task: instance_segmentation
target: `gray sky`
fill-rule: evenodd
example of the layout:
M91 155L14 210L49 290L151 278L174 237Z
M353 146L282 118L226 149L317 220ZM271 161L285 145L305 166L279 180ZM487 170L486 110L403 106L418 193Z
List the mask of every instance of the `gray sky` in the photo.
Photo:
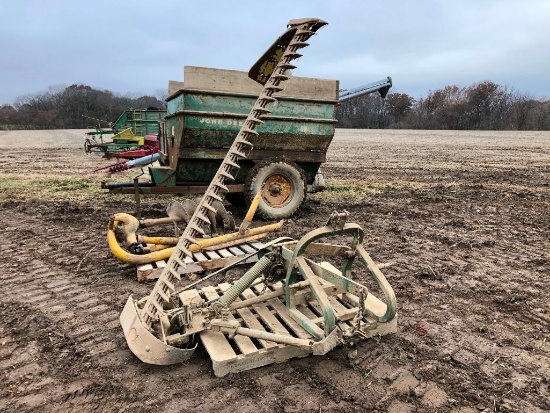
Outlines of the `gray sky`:
M393 92L406 93L416 98L447 85L469 86L480 81L490 80L533 98L550 98L550 0L409 0L363 1L329 0L309 1L287 0L266 1L102 0L0 0L0 104L13 103L17 97L47 90L51 86L80 83L126 95L158 95L160 90L167 88L168 80L183 80L183 65L203 66L246 71L285 28L289 19L316 16L330 23L313 37L298 63L294 75L340 80L341 88L353 88L391 75L394 83Z

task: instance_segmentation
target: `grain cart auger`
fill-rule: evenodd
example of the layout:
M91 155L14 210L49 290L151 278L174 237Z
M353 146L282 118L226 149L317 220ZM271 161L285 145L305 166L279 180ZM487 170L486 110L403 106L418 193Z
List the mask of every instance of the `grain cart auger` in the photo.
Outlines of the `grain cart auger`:
M379 270L359 244L362 240L362 232L355 228L352 252L336 247L337 252L348 254L342 274L330 267L304 265L303 253L311 242L329 233L329 229L313 234L310 241L304 239L296 244L296 254L288 253L279 245L286 240L279 239L266 246L262 258L233 285L219 285L226 291L220 296L215 289L206 287L202 290L176 290L176 281L180 279L180 268L186 268L185 258L191 256L190 246L196 243L196 237L204 233L203 226L209 222L207 216L214 202L222 200L221 196L228 190L225 184L233 179L239 168L238 162L246 157L252 148L250 138L256 135L256 125L263 123L262 116L271 112L265 107L276 100L272 95L283 90L282 83L289 78L288 70L296 67L290 62L301 56L297 51L307 46L306 42L316 31L327 23L320 19L306 19L290 20L287 29L249 71L249 77L263 85L263 89L205 193L149 296L138 302L130 296L119 318L129 347L140 360L151 364L166 365L182 362L192 355L196 347L193 338L197 333L213 359L217 375L221 376L231 371L238 371L311 353L324 354L348 336L367 335L376 329L369 330L365 320L391 325L395 312L395 300L391 288ZM387 297L386 304L378 300L370 307L371 297L364 288L347 277L353 260L352 254L358 253L362 261L366 262ZM277 280L286 274L285 286L254 298L247 295L254 282L262 275L268 280ZM260 329L262 324L247 307L255 305L256 315L264 312L259 307L267 301L281 310L279 317L287 322L294 333L279 326L279 319L268 310L271 316L265 314L264 323L270 326L270 331ZM316 317L309 308L300 313L297 308L311 301L316 299L322 318ZM340 325L343 320L353 319L358 313L356 328L347 329ZM236 341L239 352L250 357L238 357L224 335ZM346 295L337 305L337 309L328 297L338 293ZM232 309L236 310L246 327L231 313ZM282 294L286 303L272 301ZM294 264L301 269L300 276L294 272ZM343 224L341 231L347 232L348 228ZM351 302L351 306L347 311L343 309Z

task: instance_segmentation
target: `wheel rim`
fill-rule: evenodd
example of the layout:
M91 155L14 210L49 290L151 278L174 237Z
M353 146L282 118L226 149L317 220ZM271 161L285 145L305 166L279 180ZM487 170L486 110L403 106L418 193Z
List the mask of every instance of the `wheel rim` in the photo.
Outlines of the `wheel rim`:
M284 175L280 174L274 174L267 178L264 183L262 197L267 204L273 207L279 207L285 204L291 199L294 189L292 181Z

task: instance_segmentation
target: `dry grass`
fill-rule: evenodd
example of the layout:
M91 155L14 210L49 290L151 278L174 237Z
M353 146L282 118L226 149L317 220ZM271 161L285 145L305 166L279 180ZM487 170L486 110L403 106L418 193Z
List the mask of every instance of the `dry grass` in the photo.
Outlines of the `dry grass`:
M482 173L489 169L520 169L536 167L542 170L547 167L549 134L544 132L438 131L359 130L342 130L338 129L327 155L328 162L324 168L328 188L323 192L311 195L312 199L326 200L370 196L375 196L393 189L429 189L437 185L451 186L460 184L452 181L434 182L429 175L443 171L451 177L455 171L467 169L473 173L478 172ZM113 163L98 156L85 154L83 148L85 130L53 130L49 131L0 131L0 202L15 201L44 200L99 203L104 200L133 200L133 195L115 195L101 189L101 181L129 181L140 172L136 170L110 177L104 173L92 173L93 169ZM143 202L152 201L160 197L143 197ZM397 171L406 170L410 172L404 176ZM484 185L504 185L484 181ZM459 153L460 163L452 155ZM423 169L418 168L419 162Z
M54 201L69 201L87 203L91 202L98 197L104 196L104 192L100 187L100 180L87 177L72 176L68 177L57 176L33 177L12 174L0 176L0 202L13 201L41 201L45 200Z

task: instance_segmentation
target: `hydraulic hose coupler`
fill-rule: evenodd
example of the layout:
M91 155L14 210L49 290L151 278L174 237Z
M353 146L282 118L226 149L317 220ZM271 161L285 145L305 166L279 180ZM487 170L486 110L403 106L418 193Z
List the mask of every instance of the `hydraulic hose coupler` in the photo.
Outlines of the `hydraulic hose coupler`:
M133 243L128 246L128 248L129 252L133 254L140 255L144 254L145 252L141 243Z

